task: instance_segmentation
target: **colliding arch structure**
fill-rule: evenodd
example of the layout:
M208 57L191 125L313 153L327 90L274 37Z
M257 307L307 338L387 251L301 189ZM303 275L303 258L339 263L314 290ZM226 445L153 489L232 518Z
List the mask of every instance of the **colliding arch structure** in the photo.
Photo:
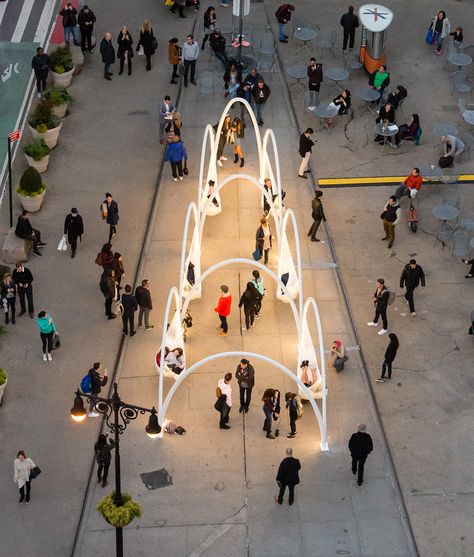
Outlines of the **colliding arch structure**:
M283 206L281 179L277 143L272 130L267 129L262 138L253 110L244 99L232 99L222 113L216 130L209 124L205 127L201 156L196 201L189 204L186 215L183 234L178 285L170 289L165 310L160 348L155 357L155 365L159 375L158 410L160 424L165 418L168 407L174 394L181 384L192 372L208 362L227 357L246 356L263 361L277 368L297 383L299 395L310 403L320 430L321 450L328 450L327 435L327 396L326 371L321 320L317 304L313 297L304 299L303 290L301 256L297 222L293 211ZM237 351L212 354L177 373L168 367L163 356L167 349L180 348L183 352L183 362L186 356L183 321L192 301L202 296L202 289L208 276L219 269L235 263L254 267L271 278L277 285L277 299L290 305L298 338L297 361L293 371L277 361L260 354ZM201 266L201 252L204 226L207 218L225 211L220 194L223 188L236 181L243 182L260 190L262 208L264 199L270 208L267 216L273 220L278 247L277 274L258 261L244 258L233 258L218 262L204 271ZM259 177L239 172L219 180L217 155L224 119L234 104L240 104L249 116L255 136L259 165ZM317 339L315 344L308 323L308 317L311 313L315 318ZM173 378L175 382L164 397L164 377ZM264 187L264 178L271 178L272 189ZM288 236L289 230L293 233L292 250ZM214 186L210 188L209 181L214 181ZM272 153L268 152L271 145Z

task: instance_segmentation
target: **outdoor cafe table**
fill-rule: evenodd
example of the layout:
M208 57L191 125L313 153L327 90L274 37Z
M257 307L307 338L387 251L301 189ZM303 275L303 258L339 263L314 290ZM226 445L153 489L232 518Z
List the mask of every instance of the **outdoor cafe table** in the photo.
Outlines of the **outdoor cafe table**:
M305 87L301 80L307 77L307 67L301 64L296 64L298 65L294 65L287 67L287 72L289 76L297 81L291 85L295 86L297 85L301 86L304 90Z
M310 51L307 44L316 39L318 33L314 30L309 28L297 28L294 32L293 37L297 40L303 43L297 48L296 53L297 53L305 47L309 55Z
M317 131L322 128L325 124L326 120L337 116L339 109L336 107L332 107L328 105L318 104L320 105L315 106L313 112L318 116L320 121L320 125L317 129ZM330 133L328 126L328 133Z
M472 57L467 54L459 52L455 52L448 55L447 60L454 65L458 67L459 70L461 70L463 66L469 66L472 62Z
M445 123L442 123L437 125L433 128L433 132L437 137L441 137L445 135L450 135L457 136L458 131L457 128L449 124Z
M356 95L362 100L366 102L365 106L363 108L362 112L367 110L371 112L371 113L375 115L375 111L372 108L371 103L377 101L380 97L380 92L376 90L369 87L363 87L365 88L360 88L356 90Z
M379 122L374 126L376 134L382 136L383 140L382 151L388 142L393 149L397 147L390 142L388 137L392 137L396 135L398 131L398 126L395 124L390 124L386 127L384 127L383 122Z
M335 82L335 86L340 90L339 82L346 80L349 75L349 71L343 68L339 68L333 67L335 68L329 68L323 72L325 77L330 80Z
M447 226L447 221L457 218L459 214L459 210L455 207L445 204L440 204L442 205L435 206L432 211L433 215L442 222L438 229L435 232L438 239L443 242L448 240L450 235L451 229Z

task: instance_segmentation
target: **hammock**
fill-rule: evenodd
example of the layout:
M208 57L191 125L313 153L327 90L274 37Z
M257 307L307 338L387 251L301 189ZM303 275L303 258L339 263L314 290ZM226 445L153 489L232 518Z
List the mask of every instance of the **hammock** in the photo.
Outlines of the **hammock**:
M284 232L280 239L281 245L278 263L278 276L283 281L282 277L287 276L286 286L292 298L295 299L299 291L299 282L291 252L289 246L288 240ZM289 303L288 297L282 289L278 287L277 294L277 298L284 302Z
M303 382L312 383L308 388L312 394L314 399L321 399L323 391L322 388L322 379L319 368L315 349L313 345L311 335L307 324L305 321L302 328L302 338L298 350L298 365L297 374L298 378L303 380ZM299 396L305 400L309 400L307 395L299 386ZM306 370L302 369L301 364L305 361L309 362Z
M197 282L201 274L201 254L199 248L199 231L198 227L195 227L189 251L185 261L184 270L185 275L183 287L183 294L186 298L195 282ZM201 298L201 284L193 291L191 299Z
M165 345L167 347L171 350L177 348L182 348L184 354L184 345L182 324L180 318L180 312L176 311L166 334ZM170 377L176 380L179 376L179 374L174 373L163 361L160 348L155 357L155 365L158 372L161 372L161 364L164 363L163 368L163 375L166 377Z

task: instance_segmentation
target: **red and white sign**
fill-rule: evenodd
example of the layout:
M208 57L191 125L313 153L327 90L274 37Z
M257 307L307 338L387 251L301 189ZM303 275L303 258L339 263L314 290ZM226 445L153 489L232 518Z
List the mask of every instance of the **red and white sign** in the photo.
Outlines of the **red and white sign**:
M8 135L9 142L12 143L13 143L20 140L20 131L19 129L12 132Z

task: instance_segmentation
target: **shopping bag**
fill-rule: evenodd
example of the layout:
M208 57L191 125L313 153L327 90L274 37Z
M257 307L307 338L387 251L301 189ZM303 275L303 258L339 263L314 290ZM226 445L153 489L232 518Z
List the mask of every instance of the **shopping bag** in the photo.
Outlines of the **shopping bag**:
M144 50L142 46L141 45L137 51L137 55L144 55Z
M432 29L428 29L425 40L427 44L432 45L434 42L434 35Z
M255 261L259 261L262 257L262 255L259 248L257 247L253 253L252 252L252 256Z
M60 251L66 251L67 249L67 239L66 235L63 235L60 240L58 244L57 249Z

